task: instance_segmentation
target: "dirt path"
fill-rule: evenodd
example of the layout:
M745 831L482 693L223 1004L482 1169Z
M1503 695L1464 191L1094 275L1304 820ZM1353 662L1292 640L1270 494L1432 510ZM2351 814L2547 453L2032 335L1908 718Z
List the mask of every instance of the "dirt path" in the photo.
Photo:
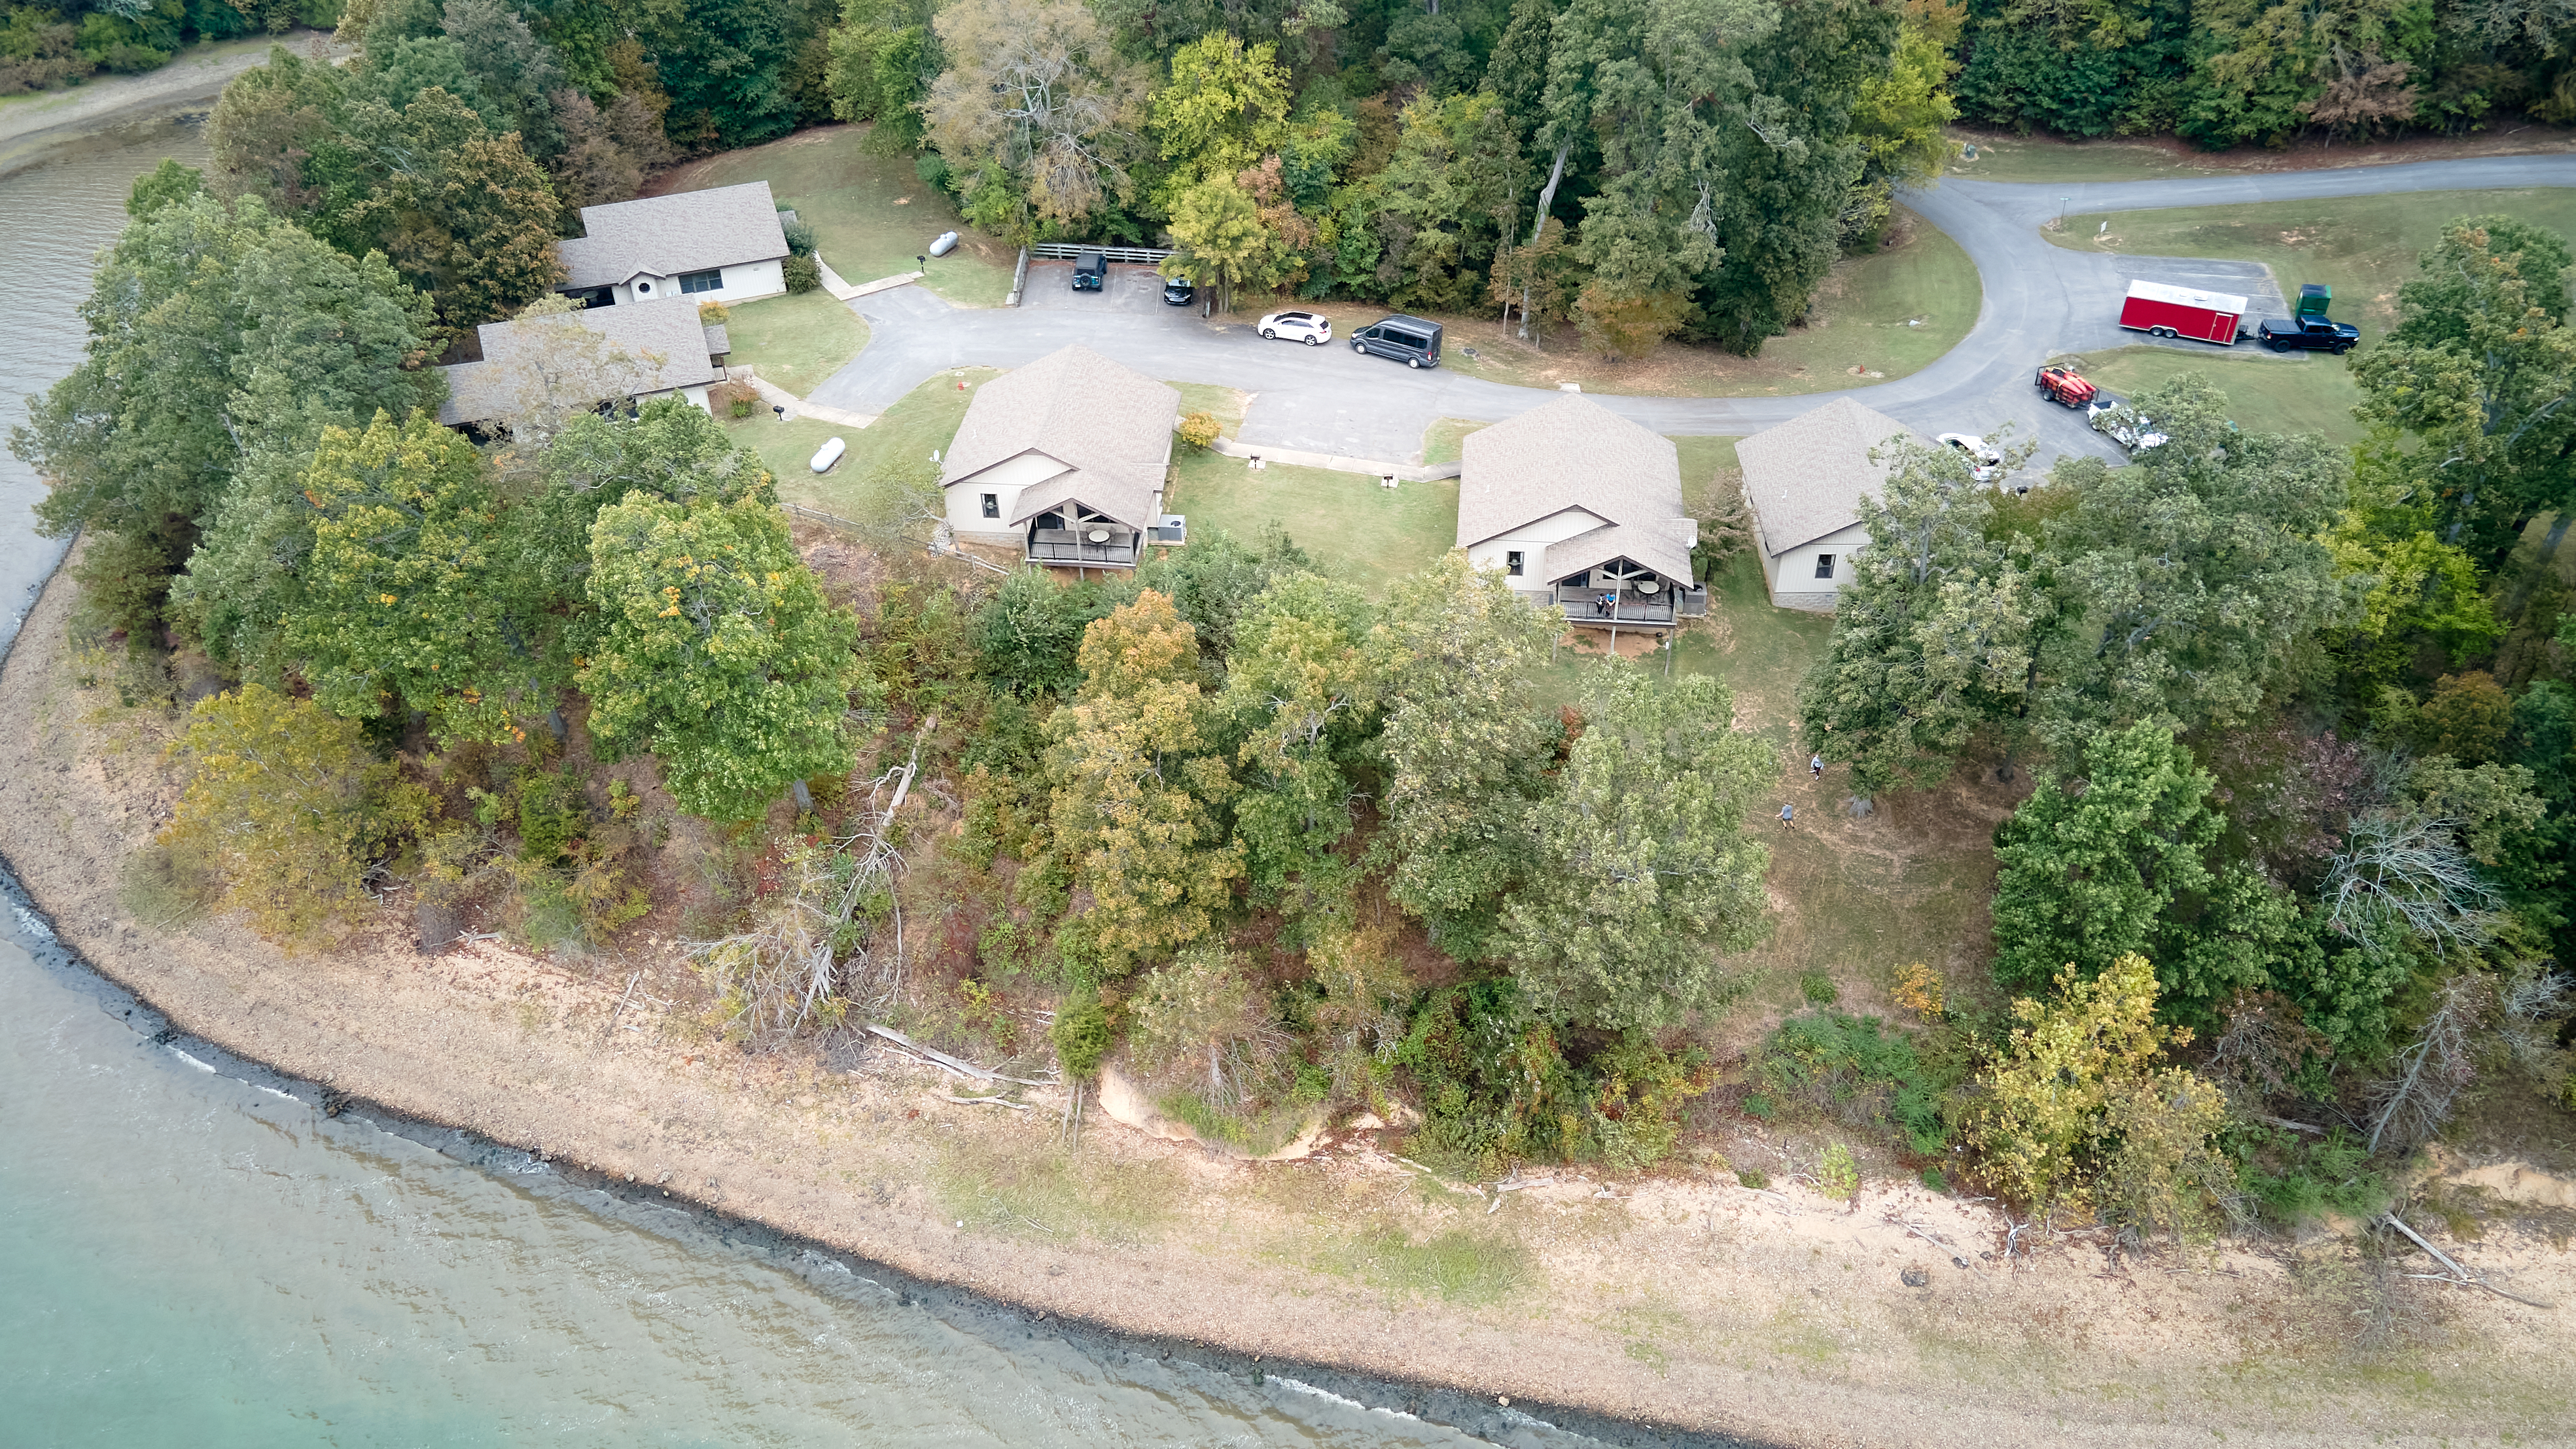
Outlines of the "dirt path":
M325 958L284 958L228 919L150 926L132 916L117 883L174 798L159 758L171 721L85 687L64 635L71 586L58 582L41 600L0 676L0 848L69 943L187 1030L291 1074L806 1235L841 1249L1046 1313L1402 1380L1444 1383L1539 1413L1552 1403L1790 1445L2296 1445L2567 1441L2576 1307L2542 1310L2373 1274L2336 1244L2121 1262L2079 1238L2006 1262L2002 1224L1988 1206L1881 1180L1841 1205L1787 1180L1753 1191L1715 1158L1642 1181L1563 1171L1522 1192L1438 1182L1383 1154L1372 1132L1340 1130L1303 1163L1240 1165L1098 1121L1070 1156L1056 1146L1061 1097L1035 1090L1027 1113L955 1104L937 1074L879 1051L835 1071L808 1057L746 1058L661 1001L687 998L681 969L665 956L558 964L485 943L430 958L389 928ZM2483 1240L2451 1249L2533 1298L2576 1306L2576 1253L2493 1224Z
M271 45L283 45L301 54L319 53L337 59L352 53L321 32L295 31L282 36L242 39L193 48L160 69L136 75L94 78L77 87L0 101L0 175L25 167L65 140L197 106L210 105L234 76L264 63Z

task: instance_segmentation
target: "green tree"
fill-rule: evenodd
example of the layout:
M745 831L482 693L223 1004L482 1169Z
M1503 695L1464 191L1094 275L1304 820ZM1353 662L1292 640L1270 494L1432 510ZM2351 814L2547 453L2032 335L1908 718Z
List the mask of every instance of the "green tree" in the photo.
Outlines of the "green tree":
M351 213L355 221L381 237L388 254L408 277L437 296L443 318L460 329L514 315L530 302L547 295L566 275L554 245L559 211L548 176L512 134L483 135L479 118L445 91L432 89L404 109L397 133L406 160Z
M1805 317L1814 292L1837 259L1853 192L1865 175L1866 151L1852 120L1867 82L1888 76L1898 30L1897 11L1879 0L1803 0L1780 6L1778 26L1743 47L1752 94L1738 123L1721 128L1718 161L1726 182L1714 208L1713 244L1724 256L1703 280L1696 297L1703 315L1697 330L1731 351L1749 354Z
M1015 570L979 607L972 623L979 662L985 677L998 687L1026 696L1069 696L1082 682L1077 657L1087 628L1122 601L1100 583L1060 584L1044 569Z
M1781 12L1766 0L1570 0L1554 21L1539 140L1560 152L1576 144L1599 148L1597 188L1585 200L1578 250L1592 277L1580 304L1588 342L1608 339L1605 325L1619 333L1614 344L1631 354L1680 321L1695 278L1721 262L1720 223L1729 127L1770 122L1750 109L1752 81L1742 50L1779 26Z
M1777 773L1772 749L1757 737L1732 728L1732 698L1716 680L1698 674L1665 684L1624 663L1602 665L1587 687L1582 734L1573 743L1556 790L1528 813L1536 860L1504 907L1499 949L1542 1014L1615 1031L1673 1025L1689 1010L1713 1003L1721 983L1717 954L1748 949L1766 927L1768 847L1744 838L1741 822L1755 795Z
M2443 543L2461 545L2493 566L2537 514L2576 506L2576 351L2576 332L2564 326L2566 244L2540 229L2504 218L2461 218L2420 259L2424 277L2399 288L2400 324L2386 340L2355 358L2352 371L2365 396L2358 414L2378 429L2386 445L2364 455L2391 489L2436 500L2434 525Z
M180 859L221 877L223 906L245 911L261 934L292 947L313 944L331 924L366 900L361 883L370 864L425 821L431 803L423 790L400 782L396 767L371 758L356 722L334 717L315 705L250 684L200 701L172 752L186 780L162 840Z
M603 618L600 639L578 681L592 702L591 731L610 747L645 746L661 760L666 786L682 809L715 820L752 819L799 779L847 773L853 756L841 722L856 678L853 618L829 602L793 547L783 516L766 500L684 503L638 496L600 510L592 528L588 598Z
M745 147L784 134L796 124L797 106L786 84L786 70L794 53L793 10L787 0L673 0L641 11L635 29L653 53L671 102L664 123L671 141L687 150Z
M2170 440L2130 466L2113 470L2092 457L2061 462L2052 477L2074 489L2079 503L2047 527L2047 549L2057 558L2060 604L2069 621L2042 661L2041 726L2053 745L2070 745L2097 729L2155 717L2190 728L2249 720L2310 636L2346 616L2350 594L2323 539L2346 505L2344 456L2315 436L2240 432L2225 416L2224 397L2192 375L2135 399Z
M1048 767L1054 786L1050 815L1058 850L1094 903L1084 921L1101 947L1128 958L1197 941L1230 902L1230 883L1242 873L1241 848L1227 838L1216 812L1235 791L1223 758L1210 753L1201 727L1206 705L1197 677L1195 637L1164 595L1150 590L1086 628L1078 657L1084 681L1072 702L1051 716Z
M183 165L175 159L165 157L153 171L137 179L130 191L127 207L129 217L144 217L168 204L184 201L203 192L206 178L200 169Z
M1380 682L1367 646L1372 611L1358 589L1308 573L1284 577L1261 596L1228 656L1227 684L1218 706L1242 741L1236 756L1242 790L1233 801L1236 839L1244 849L1247 878L1257 903L1285 898L1293 912L1346 897L1354 874L1336 853L1354 827L1352 807L1361 752L1373 738Z
M294 454L328 426L357 424L381 409L399 416L434 405L444 391L440 374L420 369L430 317L426 304L380 258L348 259L252 199L230 205L199 195L165 203L132 221L102 262L82 313L90 334L83 362L32 406L27 424L11 432L11 451L52 480L52 490L35 508L41 529L58 535L79 528L143 540L165 576L186 559L249 456L267 447Z
M1896 439L1884 445L1893 455L1881 496L1861 499L1860 515L1874 542L1853 557L1854 577L1836 598L1834 633L1800 685L1801 730L1817 754L1852 767L1854 793L1867 799L1902 781L1926 788L1948 778L1957 758L1981 729L2016 730L2029 706L2040 645L2052 623L2053 599L2027 551L1990 538L1993 491L1975 485L1958 451Z
M1168 265L1178 274L1185 274L1217 289L1220 308L1230 308L1237 288L1257 272L1270 249L1271 233L1263 226L1256 202L1232 176L1218 176L1187 188L1172 200L1169 227L1179 252Z
M447 739L500 740L513 732L515 720L551 709L564 675L548 668L535 643L546 599L540 580L508 568L502 507L484 460L469 441L420 413L401 425L381 413L364 433L326 429L304 478L303 497L316 515L299 598L280 622L283 648L301 664L318 704L344 717L373 718L398 707L429 713Z
M1289 77L1276 58L1276 45L1265 42L1248 46L1234 34L1219 31L1206 34L1172 54L1168 84L1153 94L1150 126L1171 169L1162 195L1177 215L1181 194L1211 182L1227 181L1283 147L1289 138Z
M2155 951L2168 1009L2187 1019L2207 1020L2236 991L2278 988L2307 1005L2318 1004L2327 967L2310 921L2251 865L2226 861L2218 850L2228 822L2210 799L2215 782L2161 724L2143 722L2093 739L2083 751L2081 780L2042 775L2036 790L1996 832L1998 875L1993 907L1996 979L2011 989L2034 989L2067 967L2088 978L2124 956Z
M1562 624L1557 611L1533 609L1514 594L1498 572L1477 572L1459 551L1391 589L1373 639L1387 688L1382 746L1386 759L1384 843L1394 861L1388 891L1399 906L1427 923L1437 944L1458 960L1488 957L1503 901L1534 863L1526 816L1541 791L1551 728L1538 706L1534 677Z
M1181 1072L1204 1103L1228 1111L1242 1104L1286 1039L1266 998L1232 955L1214 941L1184 946L1173 961L1139 980L1131 1008L1132 1040L1141 1062L1153 1070Z

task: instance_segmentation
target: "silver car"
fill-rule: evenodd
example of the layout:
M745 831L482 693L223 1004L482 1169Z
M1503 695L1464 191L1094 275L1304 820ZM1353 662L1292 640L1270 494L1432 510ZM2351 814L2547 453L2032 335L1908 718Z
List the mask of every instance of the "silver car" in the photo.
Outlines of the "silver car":
M1935 440L1960 453L1968 463L1972 480L1980 483L1991 482L2000 474L2003 460L2000 453L1985 442L1980 436L1957 433L1941 433Z
M1286 310L1266 315L1259 320L1257 329L1261 337L1271 340L1294 340L1309 346L1320 345L1331 340L1332 331L1329 319L1319 314L1297 310Z

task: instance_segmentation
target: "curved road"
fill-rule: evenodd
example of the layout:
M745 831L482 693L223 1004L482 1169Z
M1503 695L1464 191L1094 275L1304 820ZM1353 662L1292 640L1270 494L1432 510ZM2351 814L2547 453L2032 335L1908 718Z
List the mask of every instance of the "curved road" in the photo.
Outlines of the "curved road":
M1959 242L1980 274L1984 297L1976 325L1960 345L1912 376L1847 392L1752 398L1669 398L1591 394L1600 403L1663 434L1742 435L1780 423L1836 396L1852 396L1920 431L1994 432L2005 424L2039 443L2038 465L2069 453L2116 454L2072 413L2038 402L2029 378L2037 362L2053 352L2149 342L2114 327L2118 301L2131 277L2219 286L2279 306L2277 286L2261 266L2203 260L2096 255L2051 246L2038 229L2061 209L2076 213L2427 191L2576 186L2576 155L2549 155L2121 183L2013 184L1955 180L1903 196L1904 203ZM873 338L863 354L814 390L811 401L859 413L879 414L935 370L962 365L1017 366L1077 341L1151 376L1218 383L1255 395L1240 434L1245 442L1392 462L1413 459L1429 424L1441 416L1499 420L1533 407L1553 393L1478 380L1445 369L1415 373L1336 345L1314 349L1264 341L1241 327L1217 327L1147 300L1094 295L1016 309L956 309L921 287L900 287L849 304L871 323ZM2266 365L2321 365L2322 359L2257 351ZM1031 294L1045 285L1033 267Z

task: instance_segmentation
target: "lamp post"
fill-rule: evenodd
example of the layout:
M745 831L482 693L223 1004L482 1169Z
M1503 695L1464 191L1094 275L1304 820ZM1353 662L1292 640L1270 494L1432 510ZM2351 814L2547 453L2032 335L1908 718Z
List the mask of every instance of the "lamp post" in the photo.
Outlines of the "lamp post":
M2062 232L2065 224L2067 207L2071 202L2071 196L2060 196L2061 208L2058 220L2058 227Z

